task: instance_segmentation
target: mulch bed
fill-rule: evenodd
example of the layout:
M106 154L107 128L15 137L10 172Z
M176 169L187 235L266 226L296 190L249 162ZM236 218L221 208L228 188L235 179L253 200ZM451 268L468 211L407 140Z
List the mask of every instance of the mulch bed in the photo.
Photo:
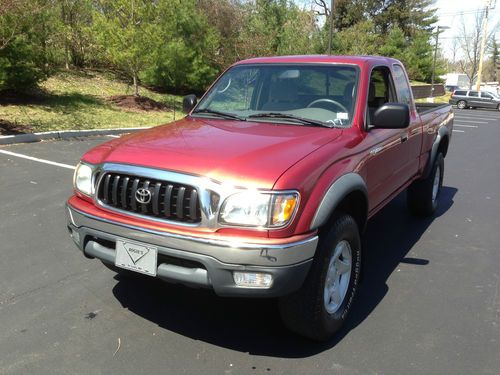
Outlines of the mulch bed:
M33 133L34 130L31 126L14 123L10 122L6 120L0 119L0 135L11 135L24 134Z
M108 101L126 110L133 111L167 111L170 109L164 104L147 97L128 95L116 95L109 98L108 97Z

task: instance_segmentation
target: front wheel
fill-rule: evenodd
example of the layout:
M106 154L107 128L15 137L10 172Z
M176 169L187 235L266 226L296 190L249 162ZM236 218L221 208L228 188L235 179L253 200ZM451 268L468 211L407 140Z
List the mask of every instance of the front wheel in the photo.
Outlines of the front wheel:
M435 212L437 208L443 181L444 165L444 157L442 153L439 153L428 177L424 179L414 181L407 189L407 206L411 212L419 216L430 216Z
M457 107L460 109L465 109L466 107L467 106L465 101L461 100L457 102Z
M314 340L323 341L328 339L341 328L352 305L359 280L361 263L361 243L358 227L354 219L349 215L341 214L336 217L331 226L321 233L317 251L308 275L302 287L296 292L280 299L280 312L285 325L291 330L301 335Z

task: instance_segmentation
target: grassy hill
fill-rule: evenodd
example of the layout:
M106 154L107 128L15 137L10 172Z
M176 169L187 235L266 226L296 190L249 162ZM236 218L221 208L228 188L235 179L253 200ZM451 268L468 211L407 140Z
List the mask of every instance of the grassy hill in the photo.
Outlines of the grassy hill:
M151 108L150 104L147 111L138 106L134 106L133 97L115 97L121 95L132 95L132 87L118 80L111 73L65 71L57 74L41 84L42 92L30 97L10 97L4 94L0 99L0 133L14 133L37 132L58 130L153 126L171 122L174 118L173 106L176 102L176 119L182 117L181 109L182 97L165 94L161 94L142 88L139 94L153 100L149 102L160 108Z

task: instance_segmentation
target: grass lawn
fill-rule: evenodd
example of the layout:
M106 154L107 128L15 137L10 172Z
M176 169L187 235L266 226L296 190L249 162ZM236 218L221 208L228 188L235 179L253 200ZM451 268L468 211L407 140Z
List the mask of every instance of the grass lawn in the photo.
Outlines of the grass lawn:
M114 95L130 95L134 92L132 87L114 78L113 74L94 72L71 72L60 72L41 84L41 88L45 91L46 95L12 104L0 103L0 119L12 124L29 127L31 131L36 132L59 130L154 126L170 122L175 118L172 110L140 111L130 111L108 102L107 98ZM141 87L140 94L165 104L171 109L176 102L176 119L182 118L182 97L165 94L160 94Z

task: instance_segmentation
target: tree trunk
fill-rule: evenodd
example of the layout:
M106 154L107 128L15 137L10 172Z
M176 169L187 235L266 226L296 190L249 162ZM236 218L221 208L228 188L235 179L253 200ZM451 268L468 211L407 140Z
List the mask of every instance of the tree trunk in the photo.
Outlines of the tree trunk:
M69 70L69 55L68 44L66 40L65 42L65 51L64 55L65 61L65 66L66 70Z
M132 73L133 77L134 95L135 97L139 96L139 90L138 83L137 74L135 71Z

